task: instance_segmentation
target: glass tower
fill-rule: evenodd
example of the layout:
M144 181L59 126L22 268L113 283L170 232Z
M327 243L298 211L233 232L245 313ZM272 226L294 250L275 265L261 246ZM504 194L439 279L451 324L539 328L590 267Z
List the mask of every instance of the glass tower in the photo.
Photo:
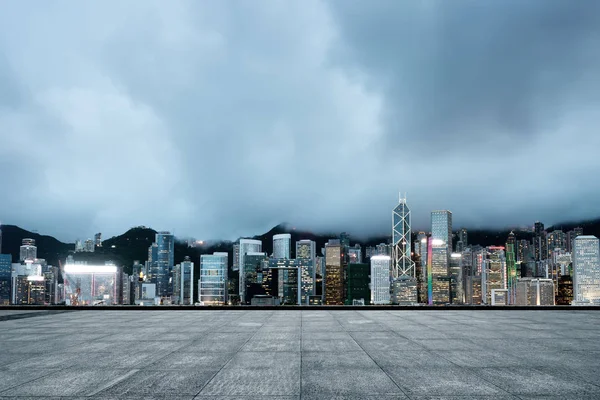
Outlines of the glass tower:
M581 303L600 303L600 246L598 237L588 235L575 237L574 243L573 266L573 281L574 301Z
M200 278L198 282L198 300L205 305L226 305L228 300L227 295L227 253L218 253L216 252L211 255L201 255L200 260Z
M392 267L393 273L393 278L397 278L403 276L415 277L415 265L411 258L411 215L410 210L406 202L406 198L400 197L399 203L394 209L392 215L392 227L393 263Z
M174 236L168 232L164 231L156 233L155 242L157 246L156 251L156 263L153 259L153 265L155 272L153 275L153 283L156 283L156 294L160 297L169 297L172 293L171 277L174 264Z

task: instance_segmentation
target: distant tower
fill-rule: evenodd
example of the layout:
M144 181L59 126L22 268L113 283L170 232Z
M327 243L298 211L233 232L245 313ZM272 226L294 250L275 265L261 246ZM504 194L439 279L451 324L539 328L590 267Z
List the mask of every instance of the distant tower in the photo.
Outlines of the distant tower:
M23 238L22 241L22 246L20 246L20 261L33 260L37 258L37 248L35 245L35 239Z
M600 304L600 251L599 240L597 237L589 235L582 235L577 237L574 241L573 270L573 296L575 302L584 304L589 303Z
M411 258L411 215L410 210L406 202L406 196L399 195L399 203L394 209L392 215L392 249L393 257L392 264L393 278L397 278L401 276L406 276L415 277L415 265Z

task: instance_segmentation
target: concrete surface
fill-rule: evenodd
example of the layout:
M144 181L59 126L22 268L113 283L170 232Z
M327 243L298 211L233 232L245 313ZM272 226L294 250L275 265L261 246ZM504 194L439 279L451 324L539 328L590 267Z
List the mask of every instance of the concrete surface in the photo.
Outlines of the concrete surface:
M218 400L233 399L378 399L600 399L600 311L375 311L363 310L245 311L76 311L0 322L0 399L9 398L194 399Z

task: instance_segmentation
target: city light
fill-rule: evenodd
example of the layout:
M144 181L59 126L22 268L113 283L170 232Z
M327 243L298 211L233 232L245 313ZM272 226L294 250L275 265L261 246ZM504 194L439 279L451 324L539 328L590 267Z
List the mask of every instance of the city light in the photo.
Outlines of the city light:
M113 274L117 272L117 267L114 265L87 265L69 264L64 266L64 272L68 274Z

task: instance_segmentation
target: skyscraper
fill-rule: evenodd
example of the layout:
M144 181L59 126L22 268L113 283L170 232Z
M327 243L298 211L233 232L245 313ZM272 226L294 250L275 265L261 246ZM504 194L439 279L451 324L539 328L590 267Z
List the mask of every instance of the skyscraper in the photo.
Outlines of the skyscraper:
M154 264L155 272L152 277L154 281L151 283L156 283L156 295L160 297L169 297L172 293L172 288L170 284L170 280L174 264L174 236L169 232L163 231L157 233L155 237L155 242L157 246L157 259Z
M384 255L375 255L370 258L371 270L371 304L377 305L382 304L390 304L390 286L389 273L391 265L391 257Z
M461 252L462 250L463 249L468 247L468 233L466 228L461 228L459 232L458 233L458 241L462 242L462 249L459 251L457 248L457 252Z
M392 249L393 263L392 267L393 273L393 278L397 278L401 276L406 276L415 277L415 265L411 258L411 214L405 197L400 196L399 203L394 209L392 213Z
M430 242L430 268L428 268L428 283L430 283L430 291L431 295L429 304L445 304L450 302L450 286L449 267L448 246L442 239L432 239Z
M11 294L11 283L12 261L12 254L0 254L0 305L9 305L11 301L10 292Z
M437 211L431 211L431 235L432 239L437 240L441 240L445 242L450 252L452 248L452 213L447 210L439 210Z
M245 301L242 294L245 290L244 283L245 272L244 270L245 262L245 258L248 253L262 253L262 243L260 240L248 239L240 239L239 244L239 254L237 258L239 263L238 265L239 275L239 287L240 301ZM235 259L235 252L234 257Z
M102 237L101 233L96 233L94 237L94 243L96 247L102 247Z
M296 259L301 270L301 298L302 304L307 304L309 297L315 295L315 285L317 269L316 258L316 243L311 240L301 240L296 242Z
M343 305L345 297L345 276L346 270L345 256L342 245L339 240L330 240L325 246L325 260L324 295L324 305Z
M589 235L577 236L574 242L573 265L573 290L574 302L583 304L590 303L600 303L600 243L597 237Z
M291 234L286 233L282 234L278 234L273 236L273 258L278 259L290 259L291 241Z
M348 250L348 262L351 263L362 263L362 249L360 245L356 243L353 247L349 247Z
M31 260L35 260L37 257L37 248L35 245L35 240L28 238L24 238L20 247L20 261Z
M201 255L200 260L200 278L198 282L198 301L205 305L222 305L227 304L228 298L227 299L228 259L228 253L216 252L211 255Z
M179 304L186 305L194 305L194 288L195 284L194 277L194 264L187 255L183 262L179 266L179 274L180 278L178 283L180 285L178 290L180 298L179 300Z
M493 289L500 290L507 290L506 265L506 261L504 247L496 246L490 246L486 248L483 259L482 268L482 301L486 304L491 304L491 295Z

